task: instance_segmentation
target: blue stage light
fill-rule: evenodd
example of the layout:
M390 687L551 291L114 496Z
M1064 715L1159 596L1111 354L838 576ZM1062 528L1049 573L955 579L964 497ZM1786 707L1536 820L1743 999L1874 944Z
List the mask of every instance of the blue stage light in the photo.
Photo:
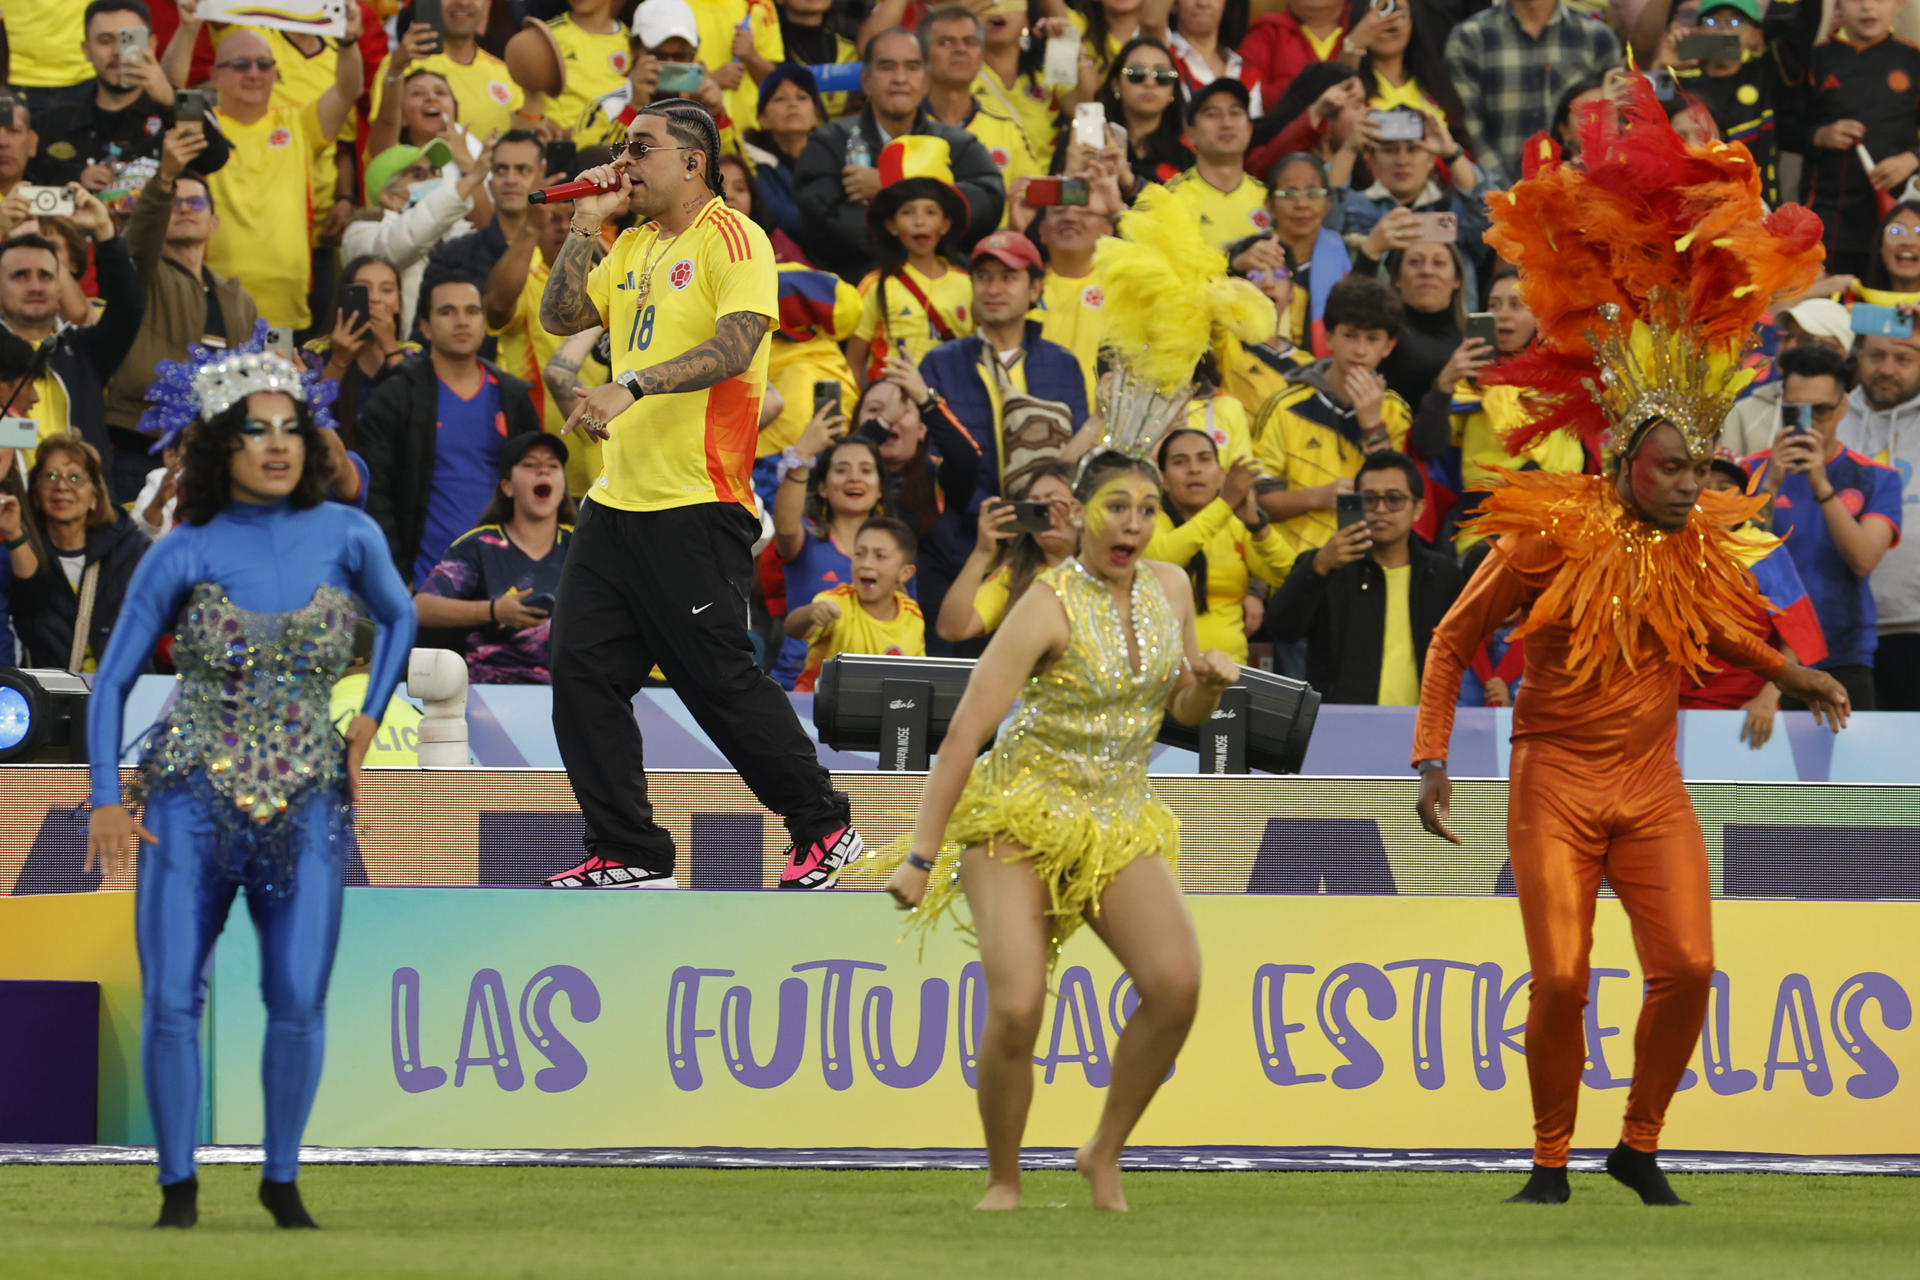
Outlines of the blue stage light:
M32 712L26 697L16 688L9 686L0 686L0 751L12 749L18 745L26 738L32 723Z
M85 762L85 719L89 689L82 677L60 669L19 669L0 667L0 764L30 762Z

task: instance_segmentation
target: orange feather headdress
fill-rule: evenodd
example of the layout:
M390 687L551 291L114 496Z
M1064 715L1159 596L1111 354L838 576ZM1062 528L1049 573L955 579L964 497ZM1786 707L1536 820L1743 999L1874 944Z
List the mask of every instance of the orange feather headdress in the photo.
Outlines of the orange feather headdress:
M1580 110L1580 161L1568 163L1542 134L1528 144L1527 176L1509 192L1492 195L1487 243L1518 268L1521 291L1539 326L1537 345L1482 372L1481 382L1525 387L1533 414L1504 438L1511 454L1556 430L1570 430L1612 464L1657 420L1674 424L1696 458L1710 453L1727 411L1753 374L1741 366L1756 325L1777 296L1802 290L1817 277L1823 257L1821 222L1798 204L1765 210L1756 165L1742 144L1687 145L1673 129L1647 80L1630 78L1621 103L1601 102Z

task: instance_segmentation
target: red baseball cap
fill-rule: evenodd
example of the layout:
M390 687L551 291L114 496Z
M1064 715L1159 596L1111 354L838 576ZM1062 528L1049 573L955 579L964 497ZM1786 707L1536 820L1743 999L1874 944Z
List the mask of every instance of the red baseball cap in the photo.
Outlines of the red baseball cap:
M1021 234L1003 229L990 234L976 245L970 261L975 265L988 255L1012 270L1043 270L1044 266L1039 252L1030 239Z

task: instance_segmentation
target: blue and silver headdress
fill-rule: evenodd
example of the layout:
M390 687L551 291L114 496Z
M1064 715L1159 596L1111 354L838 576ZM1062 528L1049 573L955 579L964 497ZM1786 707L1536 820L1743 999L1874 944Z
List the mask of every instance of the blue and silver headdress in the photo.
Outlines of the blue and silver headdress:
M316 424L323 429L335 429L331 406L338 394L337 383L266 348L268 325L260 320L250 340L232 348L211 348L197 343L189 347L188 361L159 360L145 399L150 403L136 427L143 432L154 432L159 436L149 452L157 454L176 442L183 431L199 419L211 419L255 392L280 392L308 405Z

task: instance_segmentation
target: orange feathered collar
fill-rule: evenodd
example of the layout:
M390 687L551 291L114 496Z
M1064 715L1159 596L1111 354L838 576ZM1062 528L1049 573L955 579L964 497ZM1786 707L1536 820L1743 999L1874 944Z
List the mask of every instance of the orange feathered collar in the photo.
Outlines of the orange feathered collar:
M1622 663L1632 671L1641 628L1650 628L1684 672L1703 673L1713 664L1707 644L1714 635L1749 630L1752 603L1759 598L1753 576L1740 558L1744 545L1734 531L1764 505L1765 498L1705 491L1685 528L1666 531L1649 524L1622 505L1609 479L1597 476L1529 471L1503 473L1468 527L1483 536L1539 535L1526 556L1507 556L1516 571L1541 591L1514 635L1516 639L1553 624L1571 630L1567 662L1578 686L1594 679L1607 688Z

